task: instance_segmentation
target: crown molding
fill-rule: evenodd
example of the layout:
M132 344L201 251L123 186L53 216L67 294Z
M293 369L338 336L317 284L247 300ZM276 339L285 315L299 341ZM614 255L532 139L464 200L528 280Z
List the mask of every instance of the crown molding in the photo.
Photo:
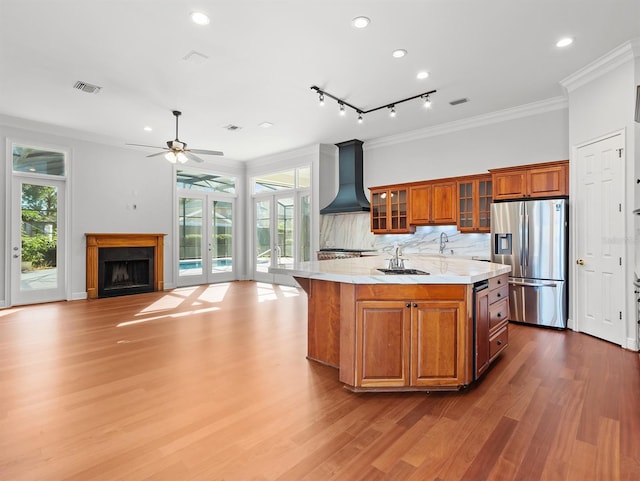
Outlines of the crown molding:
M516 107L471 117L438 125L435 126L371 140L365 143L364 149L374 148L433 137L464 130L470 129L536 115L544 113L568 108L568 100L561 96L531 103Z
M590 82L639 56L640 56L640 37L626 42L560 81L560 84L568 93Z

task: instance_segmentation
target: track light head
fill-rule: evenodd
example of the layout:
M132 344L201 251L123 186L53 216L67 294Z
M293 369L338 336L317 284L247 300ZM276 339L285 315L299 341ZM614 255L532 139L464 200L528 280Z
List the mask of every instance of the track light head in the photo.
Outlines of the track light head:
M363 121L362 112L358 112L358 123L362 123Z
M321 92L319 92L319 102L320 106L324 106L324 94Z
M424 107L428 109L430 109L432 105L432 103L428 94L424 96L423 97L424 103Z
M346 113L344 105L342 102L339 102L339 113L341 116L345 116Z
M390 110L390 117L395 118L396 116L396 114L395 105L392 105L388 107Z

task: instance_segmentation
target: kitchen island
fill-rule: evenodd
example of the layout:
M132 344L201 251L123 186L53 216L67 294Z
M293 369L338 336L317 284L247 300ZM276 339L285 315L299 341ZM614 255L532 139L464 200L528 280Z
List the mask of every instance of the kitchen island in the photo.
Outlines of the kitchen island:
M269 272L292 275L308 295L308 358L338 368L340 381L353 391L380 391L455 390L467 386L478 379L508 344L508 266L447 256L412 256L404 262L404 268L429 274L386 274L378 270L388 268L389 259L383 255L355 258L308 262L271 268Z

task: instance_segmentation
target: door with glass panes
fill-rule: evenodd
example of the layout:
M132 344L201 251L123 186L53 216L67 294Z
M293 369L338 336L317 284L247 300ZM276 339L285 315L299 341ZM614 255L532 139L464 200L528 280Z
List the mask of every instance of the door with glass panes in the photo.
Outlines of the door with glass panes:
M63 300L67 298L65 226L66 164L66 152L54 149L46 149L16 144L12 144L11 220L10 231L10 255L8 264L10 268L10 305L19 305Z

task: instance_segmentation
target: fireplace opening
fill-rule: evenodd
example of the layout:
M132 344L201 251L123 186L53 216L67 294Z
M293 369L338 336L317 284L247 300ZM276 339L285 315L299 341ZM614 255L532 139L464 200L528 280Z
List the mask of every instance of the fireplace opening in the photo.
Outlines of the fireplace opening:
M153 281L154 277L154 247L104 247L98 249L98 297L110 297L141 293L154 291Z

